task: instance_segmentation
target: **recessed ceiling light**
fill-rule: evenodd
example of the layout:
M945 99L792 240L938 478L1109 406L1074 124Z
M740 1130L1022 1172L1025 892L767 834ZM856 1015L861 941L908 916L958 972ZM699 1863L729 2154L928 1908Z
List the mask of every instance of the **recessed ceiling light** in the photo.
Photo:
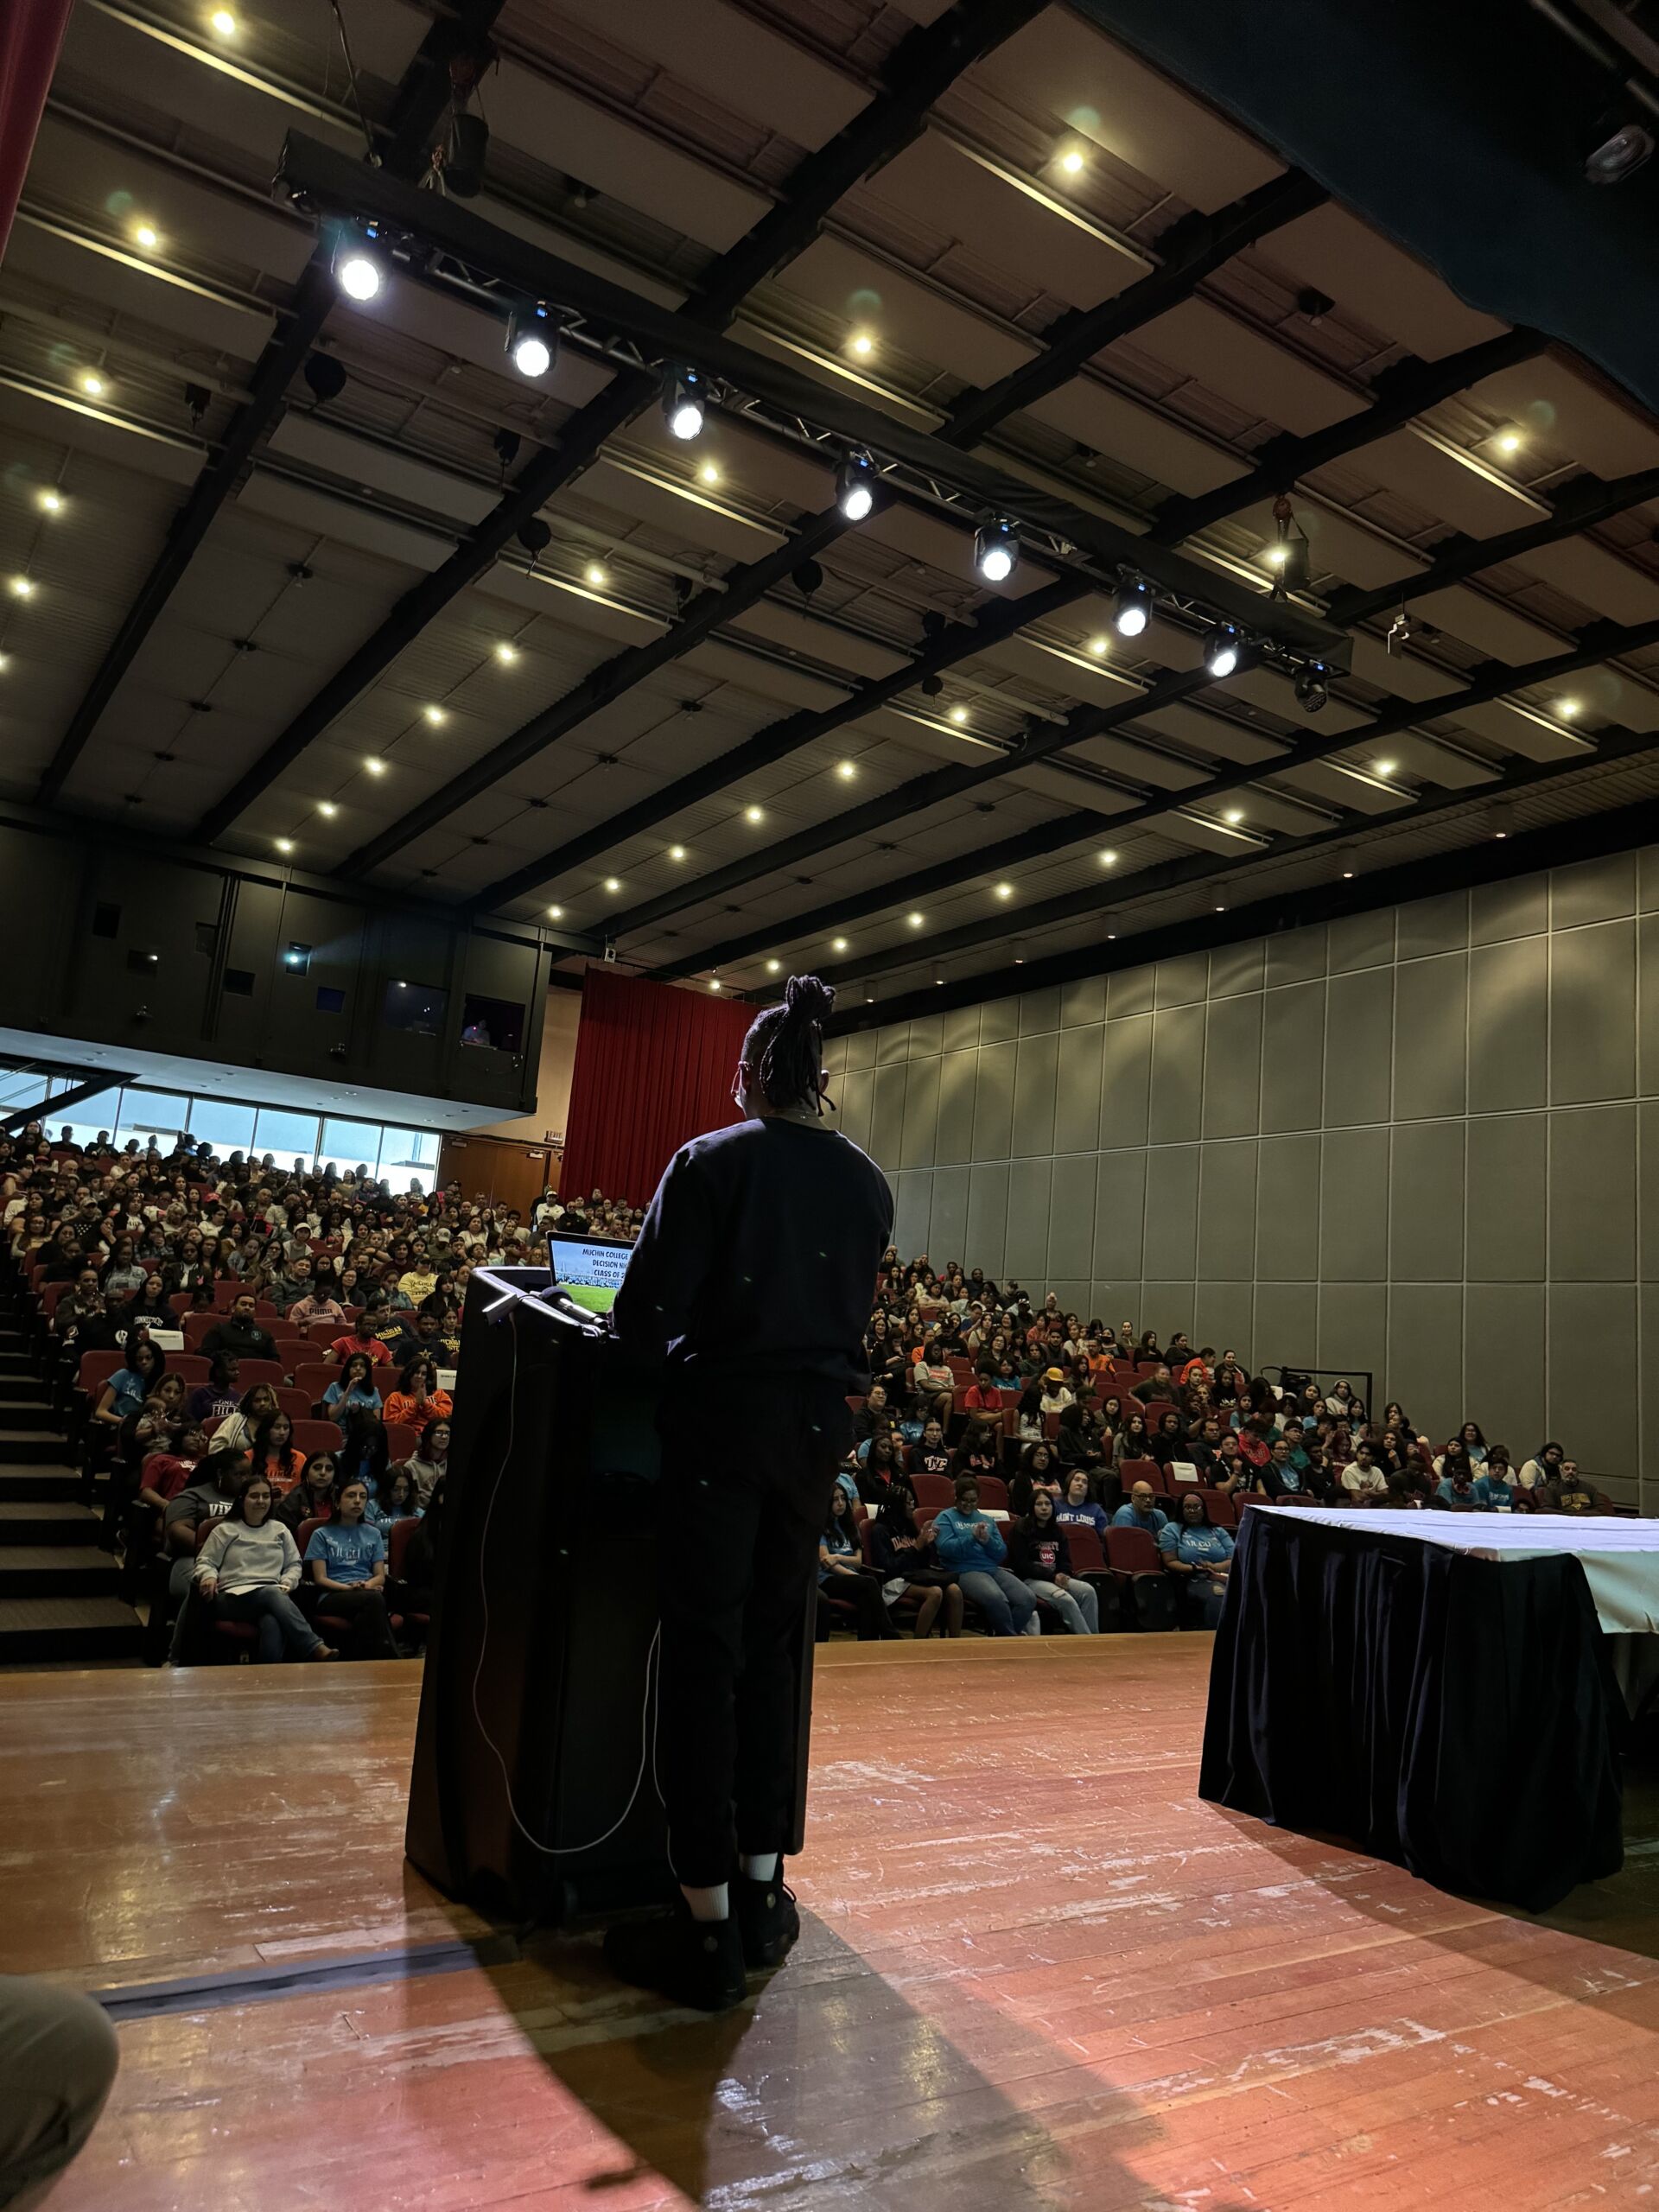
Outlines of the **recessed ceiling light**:
M849 341L850 350L859 358L868 358L872 355L874 349L874 342L872 335L868 331L858 331L852 334Z
M605 879L604 888L607 893L613 894L619 893L622 887L620 880L613 877Z
M61 511L65 504L61 494L54 488L48 487L42 490L38 496L38 505L41 511L48 513L55 514Z
M325 800L319 803L317 811L327 818L334 818L338 814L338 806L334 802Z
M936 977L936 985L941 987L944 985L945 979L942 977Z
M677 862L685 861L687 849L682 845L675 844L669 849L668 856L671 860Z
M10 665L10 655L3 652L0 652L0 671L3 671Z
M133 236L136 244L141 248L147 251L156 250L161 244L160 234L152 224L142 221L134 228Z
M921 912L913 912L908 915L907 919L909 925L913 928L921 928L925 923L925 917Z
M1523 442L1522 435L1517 430L1511 429L1500 433L1496 439L1497 448L1503 455L1512 455L1520 450Z
M844 938L836 938L832 942L832 950L839 953L844 953L849 948L849 941Z
M1394 775L1397 770L1398 762L1391 760L1381 760L1375 764L1375 772L1379 777L1386 779Z
M1085 159L1080 149L1071 146L1061 156L1059 165L1063 172L1069 175L1080 175L1085 167Z
M367 772L378 777L385 773L387 765L385 760L374 756L365 757L363 765Z
M1351 880L1354 879L1355 872L1352 868L1342 870L1343 880Z
M19 574L11 579L10 588L13 595L18 598L26 600L33 596L35 587L31 578L25 575Z
M850 780L855 777L857 771L855 764L850 760L844 760L839 764L836 772L842 780Z
M752 824L759 824L765 819L763 810L757 804L753 804L745 809L745 820Z
M601 563L594 562L588 564L585 572L586 582L593 588L602 588L608 581L607 573Z
M280 853L285 855L291 854L295 849L293 841L285 837L279 837L275 840L276 849Z
M959 704L950 709L949 718L952 723L959 726L966 723L969 718L969 711L965 706Z
M776 957L768 959L766 964L768 972L773 974L780 972L781 963Z
M1226 910L1224 905L1217 905L1214 909L1217 913L1221 914L1224 913Z
M561 906L552 904L547 910L548 918L556 921L563 919L564 911Z
M1090 653L1097 657L1103 657L1109 651L1109 640L1105 635L1100 635L1091 639L1089 648Z
M1575 698L1562 699L1557 702L1556 710L1560 718L1567 720L1575 719L1581 711L1581 702Z
M423 709L423 718L430 726L441 726L447 719L446 710L435 703L429 703Z
M79 380L81 390L89 396L96 397L103 395L106 389L105 380L100 373L89 370L82 372Z
M511 664L516 662L519 656L518 648L509 641L503 640L497 643L494 649L495 658L503 664Z
M998 883L995 888L995 894L999 899L1007 899L1012 896L1014 887L1010 883Z
M706 485L712 486L717 484L721 480L721 471L715 462L709 461L702 464L698 472L700 480Z
M708 987L709 990L717 993L721 988L721 984L718 979L711 977L709 981Z
M1243 809L1234 808L1226 810L1224 816L1224 822L1230 826L1236 826L1243 821L1244 817Z
M1109 849L1102 851L1099 856L1102 866L1110 867L1116 864L1118 855L1116 850Z
M220 8L213 11L209 19L211 28L218 36L232 39L238 34L239 25L236 16L230 9Z

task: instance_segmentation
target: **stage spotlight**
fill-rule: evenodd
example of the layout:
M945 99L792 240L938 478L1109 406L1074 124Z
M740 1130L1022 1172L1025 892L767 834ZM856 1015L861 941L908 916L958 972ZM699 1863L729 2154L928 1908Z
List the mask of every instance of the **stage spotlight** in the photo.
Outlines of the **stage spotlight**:
M1137 577L1125 580L1116 595L1113 626L1122 637L1134 637L1143 633L1148 626L1153 605L1153 597L1150 588L1144 580Z
M672 377L664 391L663 404L667 428L672 436L685 442L697 438L704 426L703 382L696 370L686 370Z
M1240 655L1240 642L1237 631L1230 625L1224 623L1216 626L1209 633L1205 642L1203 658L1205 668L1212 680L1221 680L1231 675L1238 668Z
M531 381L544 377L550 370L556 354L557 330L546 308L537 303L517 310L510 319L506 348L516 371Z
M980 528L976 537L975 563L977 572L985 582L995 584L1007 581L1014 572L1017 558L1018 538L1014 525L1005 519Z
M874 504L874 470L868 455L848 454L838 471L836 499L839 511L847 522L856 524L869 517Z
M1321 664L1311 663L1298 672L1294 683L1294 694L1299 704L1310 715L1316 714L1326 705L1329 696L1326 672Z
M385 273L377 248L380 235L378 225L368 225L361 233L350 227L341 230L334 258L334 275L342 291L352 300L362 305L375 299L383 287Z

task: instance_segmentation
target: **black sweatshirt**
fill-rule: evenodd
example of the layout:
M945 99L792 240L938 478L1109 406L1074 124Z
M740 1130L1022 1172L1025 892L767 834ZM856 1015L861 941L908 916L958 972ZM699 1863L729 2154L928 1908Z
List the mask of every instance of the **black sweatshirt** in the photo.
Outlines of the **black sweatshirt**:
M753 1119L693 1140L676 1154L659 1183L615 1300L613 1321L621 1341L644 1351L666 1348L672 1362L704 1378L815 1374L850 1392L868 1388L865 1342L880 1259L891 1237L893 1195L880 1170L854 1142L835 1131L781 1118Z

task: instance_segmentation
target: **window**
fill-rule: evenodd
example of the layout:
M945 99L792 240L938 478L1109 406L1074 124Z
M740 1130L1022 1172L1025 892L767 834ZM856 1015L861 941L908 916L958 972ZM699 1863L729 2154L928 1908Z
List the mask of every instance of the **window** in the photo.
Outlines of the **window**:
M410 1034L436 1036L441 1033L447 1003L447 993L441 988L410 980L397 980L387 985L382 1017L387 1026Z
M86 1098L69 1111L64 1121L54 1122L54 1129L65 1125L70 1128L73 1141L84 1147L94 1141L100 1129L110 1133L111 1141L121 1119L124 1093L118 1088Z
M517 1054L522 1047L524 1027L524 1007L518 1003L469 994L464 999L461 1041L465 1046L486 1046Z
M359 1166L366 1166L372 1179L382 1138L381 1126L376 1124L324 1117L318 1160L320 1169L333 1166L339 1175L354 1173Z
M412 1183L429 1194L435 1185L440 1140L437 1134L386 1126L383 1130L378 1175L389 1183L394 1196L406 1192Z
M123 1109L113 1137L118 1150L136 1137L142 1150L147 1147L152 1135L162 1153L171 1152L176 1136L187 1128L191 1103L188 1096L130 1088L123 1093Z
M289 1170L296 1156L311 1162L316 1153L318 1133L318 1116L266 1108L259 1109L253 1148L260 1157L270 1153L278 1166Z
M346 999L345 990L340 987L318 986L315 995L315 1003L317 1011L327 1014L339 1014L344 1012Z
M197 1097L191 1102L188 1132L195 1143L207 1142L221 1159L238 1150L246 1154L253 1144L256 1109L251 1106Z

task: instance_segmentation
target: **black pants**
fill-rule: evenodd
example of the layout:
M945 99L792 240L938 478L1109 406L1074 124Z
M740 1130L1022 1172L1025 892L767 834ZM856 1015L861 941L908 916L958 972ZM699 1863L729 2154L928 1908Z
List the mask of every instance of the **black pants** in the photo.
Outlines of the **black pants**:
M820 1634L827 1636L829 1626L835 1624L835 1616L830 1613L828 1600L835 1599L852 1607L858 1640L877 1640L896 1637L898 1633L890 1622L880 1584L872 1575L832 1573L819 1586Z
M344 1648L344 1656L352 1659L395 1658L398 1656L390 1624L384 1592L363 1586L345 1591L317 1589L313 1618L329 1615L348 1621L351 1629Z
M661 1640L657 1748L668 1820L670 1861L677 1880L689 1887L711 1887L729 1878L734 1847L747 1855L782 1851L790 1835L797 1743L797 1666L835 1471L851 1440L851 1422L842 1391L818 1378L766 1378L752 1387L744 1427L768 1440L762 1459L733 1451L728 1420L683 1391L664 1426L664 1484L659 1533Z

